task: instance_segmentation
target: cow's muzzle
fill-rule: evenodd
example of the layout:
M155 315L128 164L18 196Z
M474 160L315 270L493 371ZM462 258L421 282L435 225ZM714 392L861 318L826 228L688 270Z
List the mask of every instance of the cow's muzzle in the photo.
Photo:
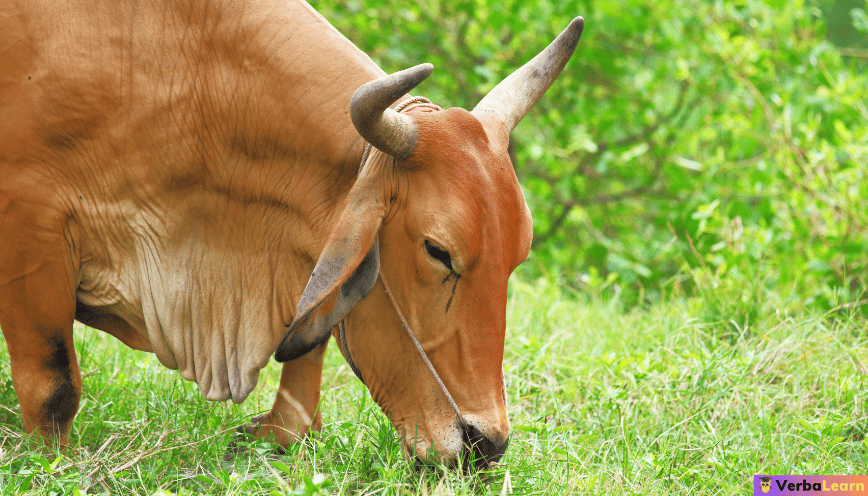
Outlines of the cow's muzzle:
M466 474L471 474L476 471L484 470L490 467L501 459L505 452L509 443L509 435L498 436L496 432L493 439L491 434L487 435L474 425L466 423L460 423L453 432L456 436L460 435L461 443L454 449L447 449L438 452L433 443L430 444L428 450L424 449L424 444L415 444L411 447L405 443L405 454L413 456L415 468L420 469L440 467L444 465L451 469L459 469ZM415 457L411 454L415 452ZM457 445L458 439L455 439Z
M462 452L462 466L466 469L472 467L478 470L488 468L490 465L499 461L505 452L509 443L509 437L506 437L505 441L500 442L493 440L485 435L476 427L470 424L462 426L464 448Z

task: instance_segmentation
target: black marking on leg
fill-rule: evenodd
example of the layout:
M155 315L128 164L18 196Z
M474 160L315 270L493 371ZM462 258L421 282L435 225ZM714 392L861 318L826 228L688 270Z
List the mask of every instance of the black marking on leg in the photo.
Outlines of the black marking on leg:
M51 352L44 362L45 367L55 372L56 374L68 377L70 376L70 370L69 351L63 338L58 335L53 335L48 338L48 346Z
M65 427L73 419L77 411L78 397L73 383L70 365L69 350L64 339L58 335L54 335L48 338L48 345L50 352L43 365L55 374L53 390L48 398L42 404L42 419L50 419L55 426Z
M60 427L65 427L71 422L77 411L77 406L78 398L73 384L71 380L64 380L57 384L52 392L50 397L44 402L42 407L43 418L50 419L53 425Z

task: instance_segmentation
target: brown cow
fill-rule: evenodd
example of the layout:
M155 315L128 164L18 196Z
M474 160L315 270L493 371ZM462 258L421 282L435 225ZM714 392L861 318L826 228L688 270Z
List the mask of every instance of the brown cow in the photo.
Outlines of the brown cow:
M528 255L533 224L507 153L510 132L563 68L578 41L584 22L578 17L546 50L495 88L472 112L457 108L445 110L407 95L432 69L426 64L388 76L302 0L180 1L5 0L0 8L0 324L9 348L13 379L27 431L65 443L80 400L81 377L72 337L73 319L111 334L133 348L155 353L161 363L197 383L205 399L242 401L250 394L271 354L284 364L276 402L248 431L285 445L322 424L317 412L324 350L333 330L339 336L344 354L399 431L408 455L449 462L474 453L479 465L499 459L506 447L509 431L502 374L507 278ZM367 141L375 147L359 170ZM419 354L408 332L417 337L425 353ZM443 382L424 364L428 358ZM394 305L384 289L389 281Z

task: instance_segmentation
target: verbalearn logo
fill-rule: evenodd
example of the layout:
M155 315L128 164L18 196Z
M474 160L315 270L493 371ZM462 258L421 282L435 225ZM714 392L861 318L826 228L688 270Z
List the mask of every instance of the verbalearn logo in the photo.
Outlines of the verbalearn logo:
M779 491L802 492L806 491L819 492L865 492L865 483L857 482L850 483L846 482L839 482L827 483L825 478L818 482L811 482L805 479L799 482L793 482L787 479L773 479L773 482L777 487Z
M868 485L868 476L807 475L779 475L775 476L757 475L754 478L754 494L771 496L778 495L792 495L796 494L803 495L824 495L847 496L851 495L868 496L866 489Z

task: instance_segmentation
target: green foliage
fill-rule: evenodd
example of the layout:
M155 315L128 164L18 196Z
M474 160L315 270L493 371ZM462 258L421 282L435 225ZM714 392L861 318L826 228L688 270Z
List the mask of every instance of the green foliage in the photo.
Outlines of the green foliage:
M544 47L576 14L586 17L586 29L572 62L514 134L519 172L535 221L534 252L526 274L561 273L566 284L592 292L602 280L609 294L623 293L624 302L653 300L668 292L697 293L700 280L737 282L762 273L763 283L790 297L784 305L815 305L824 310L861 298L868 286L868 180L868 74L866 68L868 32L865 2L752 0L726 1L571 0L556 3L541 0L473 1L407 3L390 0L318 1L313 5L389 72L425 61L435 64L435 74L418 91L442 105L471 108L493 85ZM839 49L827 40L824 15L830 22L829 38L854 45Z

